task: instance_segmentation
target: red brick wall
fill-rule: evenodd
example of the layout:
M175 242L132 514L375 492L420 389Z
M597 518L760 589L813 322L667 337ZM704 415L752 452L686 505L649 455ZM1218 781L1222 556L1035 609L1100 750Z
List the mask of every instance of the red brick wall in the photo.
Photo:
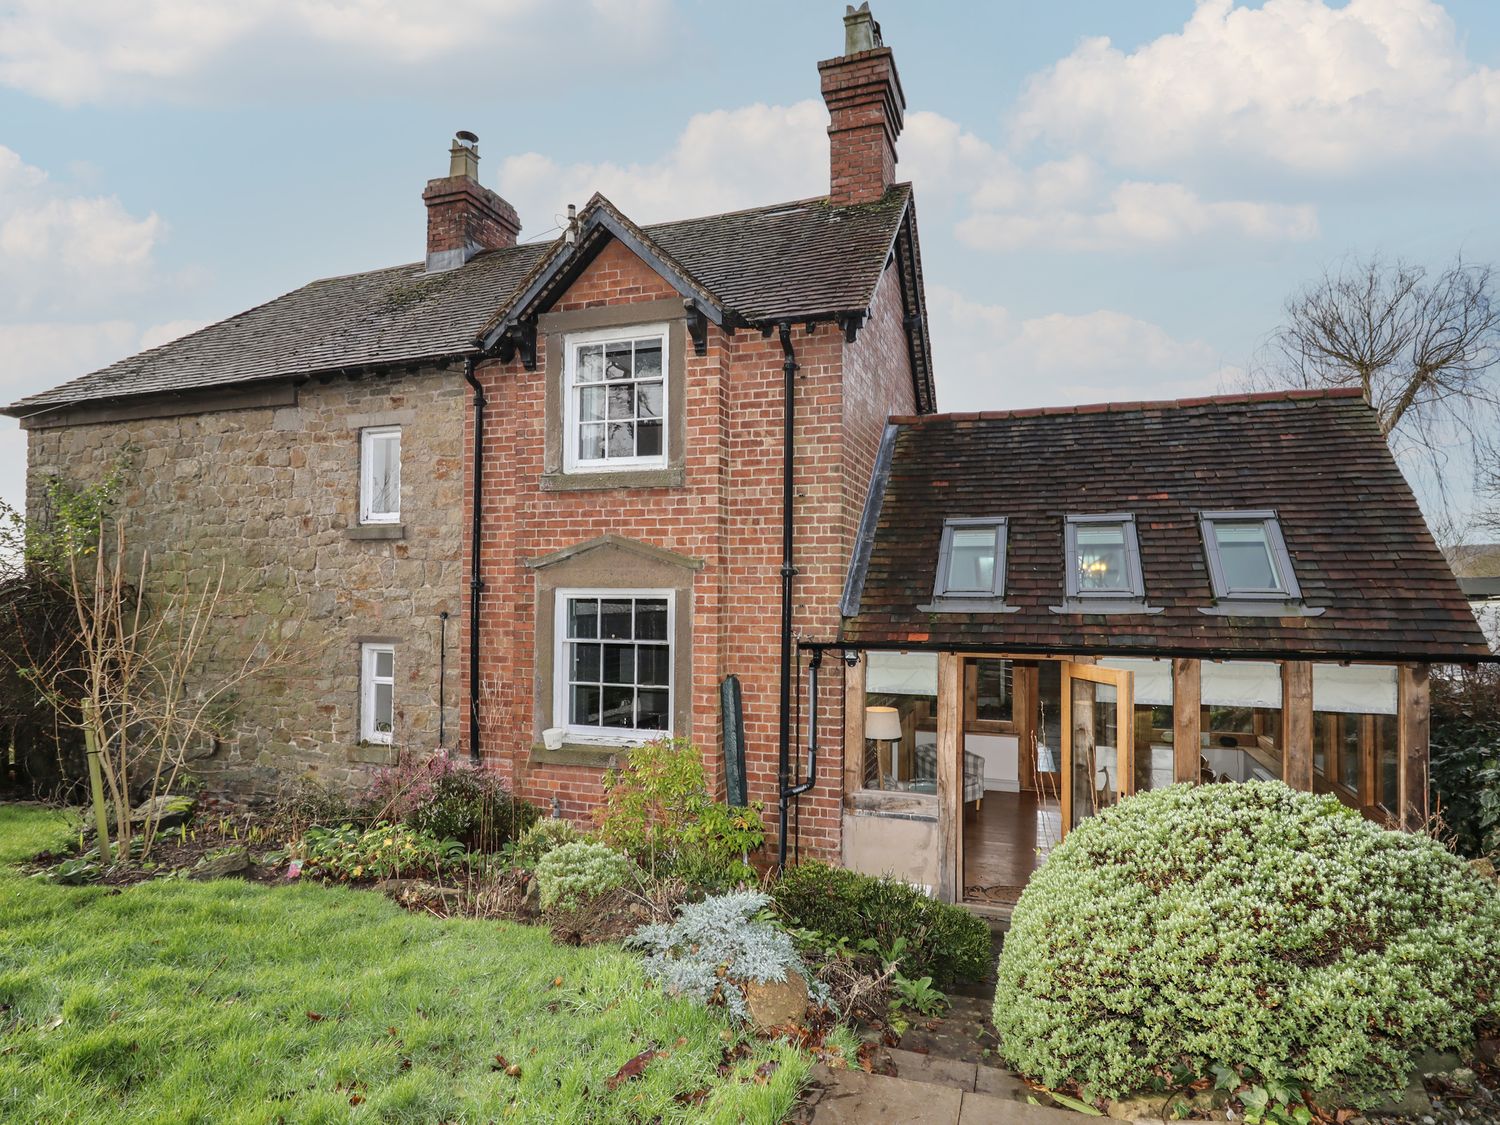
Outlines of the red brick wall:
M477 372L488 396L482 546L481 743L486 759L529 799L545 807L557 796L567 816L584 816L601 800L601 771L593 766L528 765L536 731L533 708L536 626L532 575L523 561L612 532L703 560L693 591L692 732L720 785L719 686L724 675L738 674L743 689L750 796L765 802L768 823L774 832L777 787L783 354L776 336L710 329L707 355L687 352L685 487L542 492L545 354L530 373L518 362L484 364ZM801 639L831 640L838 630L838 601L875 450L886 415L914 410L896 280L891 274L878 289L871 321L851 346L831 324L792 332L798 361L795 626ZM820 786L801 802L803 853L838 854L842 677L832 661L822 691ZM621 244L611 243L556 305L559 311L672 297L676 292ZM472 451L472 411L466 439Z

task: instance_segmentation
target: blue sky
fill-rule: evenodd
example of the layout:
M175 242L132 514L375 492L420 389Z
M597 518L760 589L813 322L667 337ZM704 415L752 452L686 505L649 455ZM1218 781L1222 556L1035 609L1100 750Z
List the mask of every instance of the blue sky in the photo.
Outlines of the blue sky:
M814 63L842 50L842 2L729 4L664 0L452 0L441 7L404 0L0 0L0 400L10 401L321 277L414 260L423 252L422 184L446 171L446 142L459 127L481 135L481 177L518 205L526 239L546 235L566 206L600 189L643 223L825 192L827 136ZM1379 251L1438 266L1453 256L1500 260L1500 8L1480 0L1325 0L939 3L874 0L909 101L900 173L916 182L942 409L963 409L1197 394L1230 386L1277 322L1286 294L1346 254ZM0 421L0 497L21 499L23 436Z

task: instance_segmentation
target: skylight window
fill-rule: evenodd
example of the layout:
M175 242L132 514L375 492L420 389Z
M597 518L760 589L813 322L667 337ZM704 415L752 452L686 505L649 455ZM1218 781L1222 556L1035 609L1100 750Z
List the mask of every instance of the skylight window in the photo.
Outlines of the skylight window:
M1065 528L1067 563L1067 594L1069 598L1094 599L1136 599L1144 597L1144 587L1134 515L1122 514L1067 516Z
M935 592L936 597L968 597L1001 598L1004 592L1006 522L1004 518L981 518L977 519L951 519L945 522L940 547L938 571Z
M1301 594L1275 511L1202 512L1200 522L1215 596L1221 599L1267 599L1298 600Z

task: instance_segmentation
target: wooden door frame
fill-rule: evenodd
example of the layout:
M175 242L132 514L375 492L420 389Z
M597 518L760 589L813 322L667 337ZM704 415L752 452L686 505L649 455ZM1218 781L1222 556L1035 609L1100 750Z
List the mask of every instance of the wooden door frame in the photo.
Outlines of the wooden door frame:
M1072 823L1073 777L1073 741L1071 680L1079 680L1115 688L1117 713L1116 782L1117 796L1122 798L1131 794L1134 788L1134 726L1133 673L1127 670L1064 661L1061 665L1060 762L1062 777L1060 810L1061 822L1060 840L1065 840Z

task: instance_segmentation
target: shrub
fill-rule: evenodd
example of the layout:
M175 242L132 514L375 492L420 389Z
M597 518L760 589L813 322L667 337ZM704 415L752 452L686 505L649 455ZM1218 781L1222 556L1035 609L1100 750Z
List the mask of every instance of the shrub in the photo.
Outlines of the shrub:
M652 875L673 874L702 885L723 888L755 877L746 857L764 844L764 831L758 806L732 809L716 803L710 795L700 750L686 739L661 738L630 749L626 769L611 772L605 777L606 801L599 814L599 831L604 840L634 856Z
M379 819L403 822L414 828L459 841L473 851L496 851L519 836L540 816L535 807L511 794L497 774L485 768L458 762L441 750L425 759L403 753L395 766L379 773L365 802Z
M546 818L537 821L520 836L510 854L515 865L529 869L534 869L543 856L561 845L581 841L584 837L569 820L559 818Z
M300 848L306 873L326 875L340 880L394 878L420 874L440 875L454 867L464 856L463 844L453 840L440 840L432 834L399 824L380 823L363 830L347 824L335 828L312 827L304 834Z
M1014 913L999 965L993 1016L1008 1061L1053 1088L1076 1084L1086 1095L1115 1097L1167 1079L1228 1074L1260 1088L1339 1092L1352 1104L1366 1104L1376 1091L1403 1086L1415 1051L1456 1047L1472 1039L1476 1022L1500 1015L1500 894L1431 838L1384 830L1330 798L1295 792L1279 782L1173 787L1136 796L1075 828L1031 880Z
M576 909L587 899L624 885L631 876L631 864L629 858L601 842L578 841L561 845L545 853L537 864L536 872L541 908L546 909L557 907Z
M982 979L989 968L992 948L988 924L963 908L935 900L909 884L889 878L879 878L814 862L805 862L785 871L773 890L777 911L790 924L854 944L869 941L883 954L892 950L904 939L899 959L902 974L910 978L931 977L938 988L947 988L956 981Z
M751 981L765 983L785 981L792 970L800 974L813 987L815 983L786 933L755 917L771 900L763 893L746 891L708 897L700 903L684 906L674 922L644 926L625 944L646 951L645 974L661 982L668 994L689 996L709 1005L722 1005L742 1020L749 1015L740 983Z
M1500 721L1458 716L1433 722L1430 742L1433 803L1459 852L1475 858L1500 854Z

